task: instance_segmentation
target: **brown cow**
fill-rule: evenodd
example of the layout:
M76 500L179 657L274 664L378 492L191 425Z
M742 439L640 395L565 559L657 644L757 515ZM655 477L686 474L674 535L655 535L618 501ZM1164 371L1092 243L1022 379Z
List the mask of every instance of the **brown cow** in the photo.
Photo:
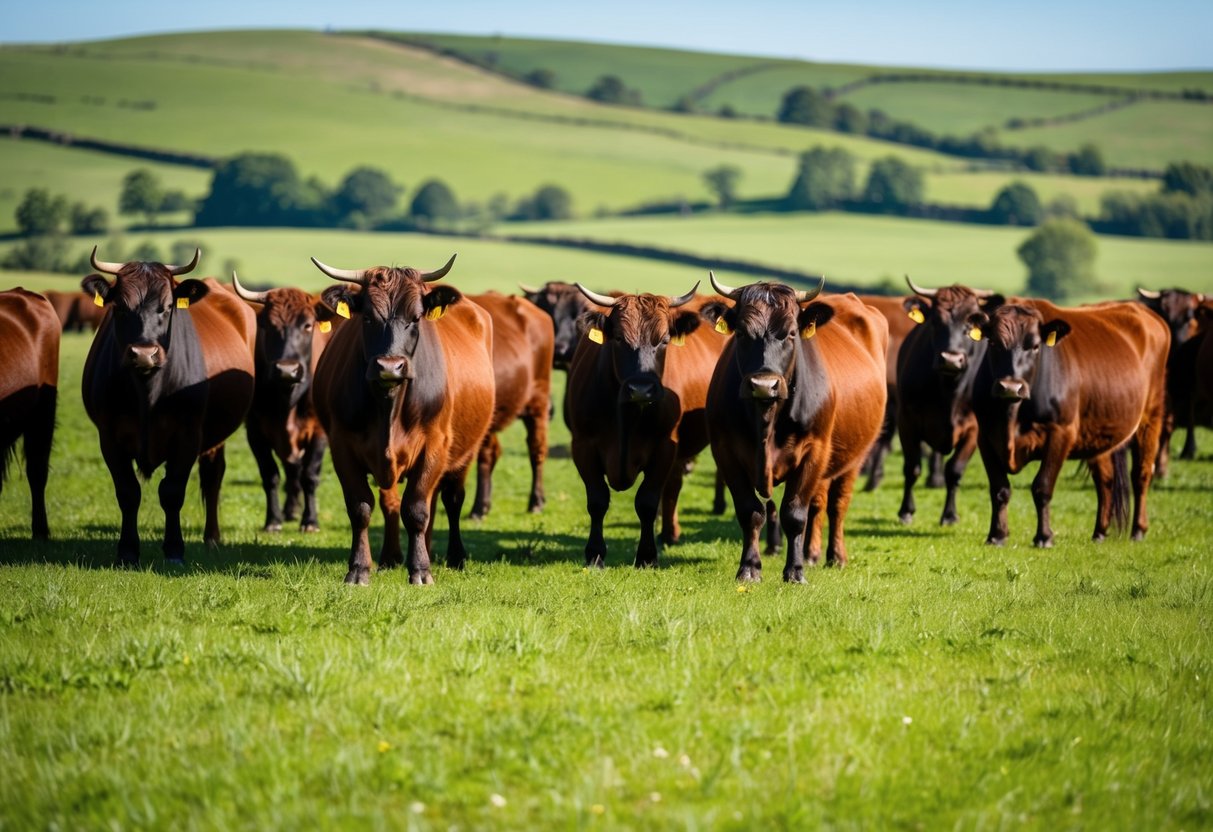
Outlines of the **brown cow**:
M1213 428L1213 301L1204 300L1197 312L1199 331L1196 337L1189 342L1191 346L1194 386L1192 406L1193 422Z
M198 250L191 263L181 268L146 262L106 263L97 260L95 247L91 258L94 270L117 276L112 284L99 274L90 275L81 282L88 295L102 298L108 310L86 358L82 387L85 409L98 429L102 453L111 474L123 518L117 556L121 563L136 564L139 557L138 512L142 492L134 468L146 479L162 464L166 470L158 492L165 515L164 552L167 561L182 563L185 550L179 519L190 471L197 459L205 513L204 541L219 544L218 501L225 468L224 442L245 418L254 390L253 349L256 322L251 309L213 279L176 281L198 264Z
M63 332L84 332L86 327L93 332L97 329L104 314L104 308L95 304L94 296L79 291L67 292L51 290L43 293L54 307Z
M546 457L554 335L551 318L527 299L491 292L468 297L488 312L493 322L492 358L495 378L496 402L491 425L478 454L476 494L470 516L479 520L490 512L493 470L502 453L498 434L517 418L521 418L526 429L532 479L527 511L538 512L544 507L543 466Z
M1177 288L1155 291L1138 288L1139 300L1165 320L1171 332L1171 345L1168 356L1167 371L1167 410L1160 442L1159 452L1154 473L1161 478L1168 475L1171 435L1179 426L1187 429L1186 439L1179 458L1187 460L1194 459L1197 453L1195 430L1192 417L1191 378L1194 351L1182 349L1198 329L1196 314L1205 296Z
M946 494L939 524L951 525L958 521L956 498L961 478L977 446L978 427L972 408L972 388L987 346L976 326L987 320L986 312L1004 302L1001 295L957 285L935 289L920 288L907 278L907 282L916 295L905 300L905 310L920 323L907 337L898 355L896 370L898 393L897 424L903 451L904 486L899 518L902 523L911 523L916 507L912 490L921 471L921 446L923 442L936 452L951 455L944 469Z
M0 493L2 493L8 467L18 439L23 437L26 476L31 493L32 511L32 538L45 540L49 535L45 494L55 424L59 365L60 325L53 305L41 295L17 287L0 293L0 355L5 356L0 371Z
M704 314L718 319L718 328L735 333L723 351L712 378L707 404L712 450L732 495L744 543L737 580L760 581L762 566L757 543L775 484L787 482L779 514L788 547L783 580L803 583L806 552L811 563L820 560L822 508L829 514L830 530L827 559L842 565L847 561L843 525L857 474L880 430L887 397L885 358L888 338L885 316L848 293L814 301L822 288L801 293L781 284L764 282L733 289L711 278L715 290L737 303L733 310L707 309Z
M317 367L313 394L317 413L329 437L333 464L342 488L353 533L346 583L369 585L371 565L368 529L374 498L366 478L373 477L378 487L385 528L379 568L401 565L400 520L408 533L409 579L412 584L432 584L430 550L435 498L440 491L449 522L448 567L461 568L467 555L459 529L466 474L489 428L494 408L494 379L492 361L492 323L490 315L451 286L429 284L448 274L455 257L434 273L391 267L339 271L312 259L327 276L360 286L360 291L334 285L323 291L322 300L341 315L352 315L350 322L335 332ZM397 484L406 480L402 501Z
M257 334L254 358L256 385L253 401L246 420L247 437L258 466L266 499L265 532L280 532L284 520L300 519L300 529L306 533L320 530L316 494L328 440L314 410L312 386L316 364L331 335L333 312L321 301L296 288L277 288L266 291L250 291L241 285L234 271L231 282L236 295L257 306ZM285 508L279 505L278 492L280 478L275 456L281 461L285 479ZM298 512L301 494L303 505L302 515Z
M1108 303L1079 308L1061 308L1041 299L998 306L979 327L989 346L974 385L973 404L979 426L979 446L988 475L992 510L987 544L1002 545L1008 536L1007 509L1011 494L1008 473L1017 473L1031 460L1042 461L1031 488L1039 519L1034 542L1039 548L1053 545L1050 504L1057 478L1067 457L1087 460L1097 491L1097 509L1093 540L1104 540L1111 520L1123 517L1126 494L1123 447L1128 443L1133 451L1133 540L1143 539L1148 527L1146 500L1164 416L1165 370L1170 334L1164 322L1139 303Z
M707 299L696 299L695 289L677 298L648 294L602 295L577 286L592 303L610 311L587 313L583 336L573 356L564 404L565 419L570 428L572 457L586 489L591 528L585 549L586 565L603 567L607 555L602 523L610 502L610 490L627 490L643 474L634 502L641 529L634 563L637 568L656 565L657 549L654 526L659 504L662 511L662 538L665 543L677 542L680 532L676 509L686 463L708 445L704 410L708 381L721 348L719 340L699 326L701 320L697 310Z

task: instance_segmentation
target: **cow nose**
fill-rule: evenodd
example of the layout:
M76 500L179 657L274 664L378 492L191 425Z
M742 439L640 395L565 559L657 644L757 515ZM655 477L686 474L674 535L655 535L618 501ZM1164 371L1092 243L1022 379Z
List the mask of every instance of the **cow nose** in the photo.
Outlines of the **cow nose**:
M778 398L780 377L772 374L764 374L750 377L749 381L751 396L756 399L773 399Z
M649 379L641 379L637 380L631 380L626 383L626 389L629 400L634 403L646 403L651 402L657 397L658 387L656 381Z
M941 368L947 371L959 372L965 368L967 361L966 356L963 352L943 351L940 355Z
M147 372L157 369L159 364L158 359L161 348L156 344L133 344L128 347L127 353L130 364L138 371Z
M1026 399L1028 396L1028 387L1025 381L1014 379L1001 379L996 383L994 392L997 397L1008 399Z
M275 362L275 366L280 380L286 382L293 383L297 383L302 380L303 370L302 364L298 361L291 360L291 361L284 360Z
M404 380L405 376L405 358L397 356L383 356L376 359L378 367L378 377L381 381L394 382L399 382Z

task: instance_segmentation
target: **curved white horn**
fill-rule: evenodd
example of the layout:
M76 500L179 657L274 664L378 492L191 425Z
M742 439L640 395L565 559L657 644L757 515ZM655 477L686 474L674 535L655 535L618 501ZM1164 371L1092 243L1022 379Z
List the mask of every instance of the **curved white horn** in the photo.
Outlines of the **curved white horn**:
M365 270L352 270L338 269L330 267L313 257L310 258L315 266L328 276L334 279L357 284L365 287L366 283Z
M265 303L268 295L268 291L253 292L246 289L239 282L236 271L233 269L232 278L232 283L234 291L238 296L247 301L259 303Z
M825 277L823 274L819 279L819 283L815 290L796 291L796 299L798 303L805 303L817 297L823 290L825 283Z
M1142 298L1150 300L1158 300L1161 296L1161 292L1145 289L1138 287L1137 292Z
M669 301L669 306L671 309L679 307L685 304L694 298L701 281L697 281L690 291L676 298L671 297Z
M519 282L518 285L519 289L526 294L537 294L541 292L541 289Z
M574 284L584 296L592 302L600 306L607 307L613 307L618 299L608 295L599 294L588 289L578 282Z
M429 282L441 279L450 271L456 258L457 254L453 254L444 266L435 271L421 274L421 279L426 282Z
M125 264L121 263L115 263L97 260L97 246L94 246L91 256L90 261L92 268L97 271L116 275Z
M936 289L926 289L918 286L912 281L908 275L905 275L905 280L912 292L921 296L931 298L935 297L938 290Z
M732 300L736 300L741 288L734 288L720 282L714 277L714 272L710 270L709 273L710 281L713 288L717 293Z
M197 266L200 258L200 248L196 248L192 260L187 264L183 266L165 266L173 276L177 276L189 273Z

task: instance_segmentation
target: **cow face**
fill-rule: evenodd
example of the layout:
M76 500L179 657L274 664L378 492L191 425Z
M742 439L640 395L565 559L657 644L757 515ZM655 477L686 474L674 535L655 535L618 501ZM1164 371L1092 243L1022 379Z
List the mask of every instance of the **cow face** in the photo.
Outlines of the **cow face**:
M1185 342L1196 333L1196 314L1204 299L1204 295L1191 293L1181 289L1169 289L1155 292L1139 288L1138 293L1142 302L1166 321L1171 331L1173 347Z
M141 377L149 377L164 367L168 360L174 319L180 310L205 297L209 290L203 282L193 279L177 282L174 276L190 269L197 263L198 253L190 266L179 269L157 263L135 262L123 264L102 264L96 261L94 249L94 267L117 275L112 284L99 274L90 275L82 280L83 291L112 309L109 328L118 346L121 363Z
M256 369L258 376L287 391L310 386L314 339L317 326L330 325L334 312L322 302L297 289L283 288L266 292L257 318Z
M1056 319L1046 323L1038 311L1030 307L1010 305L995 309L990 318L981 328L983 335L989 342L986 358L993 378L992 397L1013 404L1030 398L1043 350L1055 348L1070 332L1070 326L1064 320Z
M621 403L644 406L656 401L664 394L663 379L667 350L671 343L680 344L700 325L698 313L677 309L694 297L694 287L687 295L677 298L644 294L615 297L587 293L586 297L601 306L609 306L609 312L591 311L583 314L582 325L587 337L600 342L609 352L614 377L620 388Z
M771 404L789 398L789 383L801 342L815 337L817 327L827 324L834 312L826 304L810 303L802 309L801 304L809 299L810 293L799 293L784 284L762 282L748 285L735 290L729 295L736 303L731 309L722 304L709 304L703 308L704 317L715 322L717 331L733 334L734 358L741 376L740 397L761 404Z
M379 267L362 272L361 291L344 286L331 286L323 291L321 297L325 305L339 315L352 317L352 322L360 326L362 344L367 363L365 379L371 386L386 395L392 395L416 376L415 360L419 346L431 326L445 314L447 308L462 300L462 293L450 286L430 286L416 269Z
M553 367L567 370L583 330L582 325L582 316L592 308L590 303L573 284L553 281L538 289L522 286L526 298L552 317L555 335Z
M922 327L930 345L933 371L950 378L957 378L980 363L986 347L981 336L981 328L988 320L987 312L1002 304L1004 299L1000 295L979 294L965 287L958 285L925 291L905 299L904 306L908 315Z

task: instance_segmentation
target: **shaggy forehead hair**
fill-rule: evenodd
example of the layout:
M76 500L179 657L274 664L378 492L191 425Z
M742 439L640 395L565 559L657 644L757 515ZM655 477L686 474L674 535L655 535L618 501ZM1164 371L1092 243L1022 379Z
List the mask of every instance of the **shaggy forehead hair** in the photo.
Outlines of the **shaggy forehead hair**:
M743 287L736 301L737 327L751 337L760 338L766 332L782 332L794 328L799 310L795 290L783 284L768 282L759 282Z
M938 288L933 301L933 306L937 314L945 321L954 315L972 314L980 309L977 295L969 288L959 285Z
M1029 331L1034 327L1038 327L1043 323L1043 319L1037 310L1028 307L1017 305L1004 305L996 309L993 313L991 322L994 335L993 340L1002 346L1009 347L1021 339Z
M300 315L311 310L313 301L310 295L296 288L273 289L267 296L266 302L262 313L270 325L276 329L283 330L294 326Z
M414 268L378 267L366 272L367 285L364 291L366 302L374 312L376 318L385 320L391 317L394 310L401 309L408 318L420 317L422 308L422 299L428 291L419 271Z
M669 298L648 294L620 296L611 310L611 319L617 326L619 337L627 344L637 346L646 342L655 344L665 337L668 331L669 317Z
M123 306L132 310L136 309L149 297L157 298L166 303L170 301L175 282L166 267L159 264L139 262L131 262L126 264L119 270L114 286L118 293L118 299Z

